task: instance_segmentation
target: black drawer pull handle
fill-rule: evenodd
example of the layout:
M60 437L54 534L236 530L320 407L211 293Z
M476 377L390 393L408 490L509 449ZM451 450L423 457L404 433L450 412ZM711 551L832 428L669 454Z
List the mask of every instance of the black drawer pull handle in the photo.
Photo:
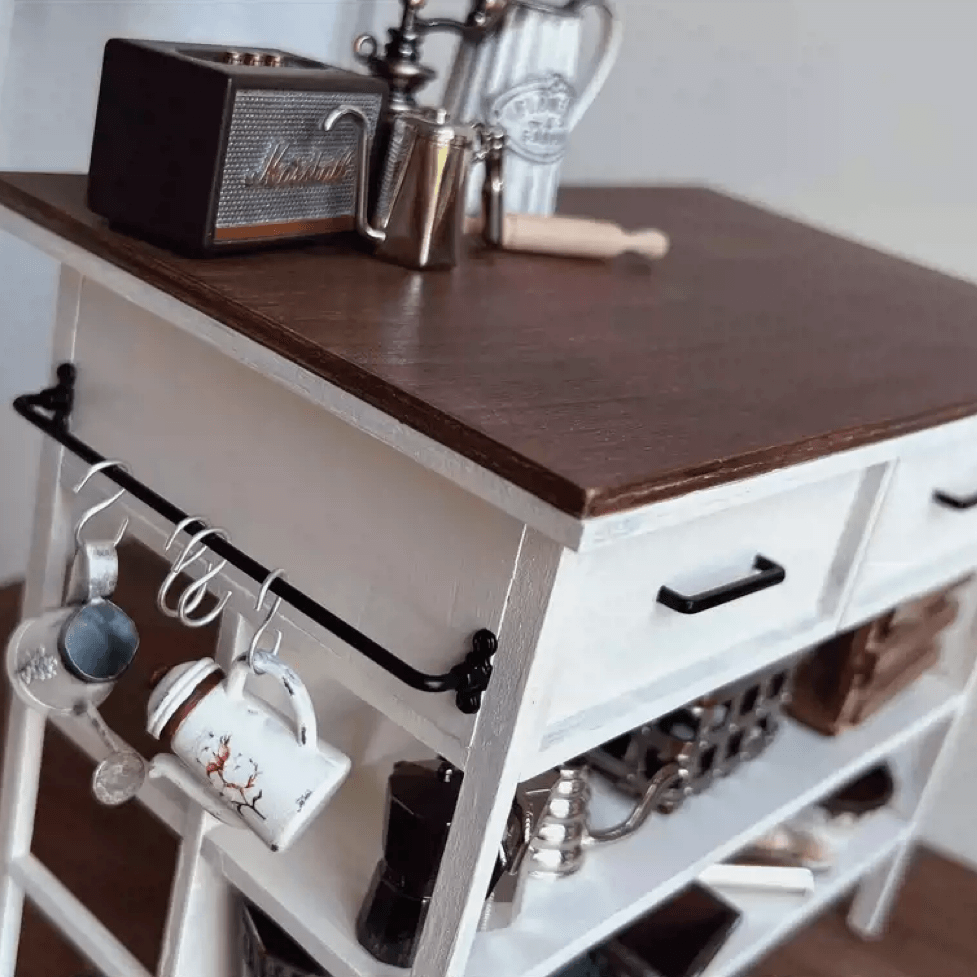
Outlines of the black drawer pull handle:
M964 497L956 496L944 491L938 490L933 493L933 500L941 506L957 511L965 511L977 507L977 494Z
M689 596L683 595L666 586L660 587L656 601L677 612L688 615L700 613L780 584L786 579L786 571L784 567L761 555L756 555L753 564L753 570L757 572L747 577L698 594Z

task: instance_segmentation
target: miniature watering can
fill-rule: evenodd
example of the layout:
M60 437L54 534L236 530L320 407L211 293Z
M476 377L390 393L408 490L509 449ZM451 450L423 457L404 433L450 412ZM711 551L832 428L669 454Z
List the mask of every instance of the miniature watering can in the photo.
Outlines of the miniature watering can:
M148 704L147 730L172 751L155 757L149 767L149 777L168 779L215 817L228 824L248 827L273 851L284 850L307 827L340 786L351 768L349 757L318 739L312 699L296 673L273 655L259 650L253 654L253 668L242 658L225 674L211 657L170 668L154 688ZM249 674L270 674L283 685L292 708L294 725L243 687Z

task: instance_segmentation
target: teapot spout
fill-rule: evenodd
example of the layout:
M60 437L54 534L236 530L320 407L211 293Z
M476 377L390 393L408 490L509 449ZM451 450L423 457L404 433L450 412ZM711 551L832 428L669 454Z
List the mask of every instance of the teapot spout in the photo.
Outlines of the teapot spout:
M643 796L626 819L613 827L600 830L588 828L589 840L593 843L607 843L622 839L632 834L645 823L663 792L677 784L686 781L689 775L688 768L674 762L663 766L650 780Z
M243 827L245 822L202 785L178 758L168 754L158 754L150 763L148 773L150 779L165 779L176 785L193 801L222 823L235 827Z

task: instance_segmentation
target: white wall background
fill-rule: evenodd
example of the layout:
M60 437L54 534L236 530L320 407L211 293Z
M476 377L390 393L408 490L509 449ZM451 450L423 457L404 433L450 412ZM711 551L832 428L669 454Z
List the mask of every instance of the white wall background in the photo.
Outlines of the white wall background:
M87 169L103 46L107 38L116 36L264 44L311 55L336 63L350 64L350 38L372 26L380 6L371 0L43 0L0 0L0 59L4 56L5 21L11 21L7 61L0 98L0 169L83 171ZM56 270L53 262L12 238L0 233L0 480L0 582L21 575L25 563L39 438L7 406L16 394L43 386L48 377L49 337Z
M977 4L966 0L617 0L627 27L621 59L602 95L575 135L564 175L574 182L709 182L977 281ZM87 164L102 44L114 35L271 44L348 65L349 40L357 31L389 24L396 13L394 0L0 0L0 60L8 21L13 21L0 107L0 168L83 170ZM25 560L37 437L4 406L19 392L41 386L46 379L54 268L43 258L4 236L0 251L0 581L21 574ZM963 769L936 806L929 838L977 864L977 778ZM977 721L966 734L961 756L977 751ZM434 9L461 11L463 0L435 0ZM440 43L433 52L443 64L448 52Z

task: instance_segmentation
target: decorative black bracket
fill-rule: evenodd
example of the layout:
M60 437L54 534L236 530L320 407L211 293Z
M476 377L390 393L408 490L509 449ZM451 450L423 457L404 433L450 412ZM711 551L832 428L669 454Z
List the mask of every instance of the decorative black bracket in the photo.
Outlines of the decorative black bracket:
M444 674L434 675L419 671L281 578L276 578L269 589L308 618L324 628L411 688L428 693L455 692L456 706L465 714L477 714L492 673L492 660L498 646L497 637L487 629L478 630L471 638L472 648L463 661ZM72 363L61 363L57 369L57 384L40 392L17 397L12 405L18 414L91 466L106 461L105 457L70 433L69 423L74 403L76 369ZM121 468L106 468L101 473L169 522L176 524L188 518L188 514ZM207 547L259 584L268 578L270 570L223 538L215 536L208 540ZM195 519L186 526L187 532L193 534L207 527Z

